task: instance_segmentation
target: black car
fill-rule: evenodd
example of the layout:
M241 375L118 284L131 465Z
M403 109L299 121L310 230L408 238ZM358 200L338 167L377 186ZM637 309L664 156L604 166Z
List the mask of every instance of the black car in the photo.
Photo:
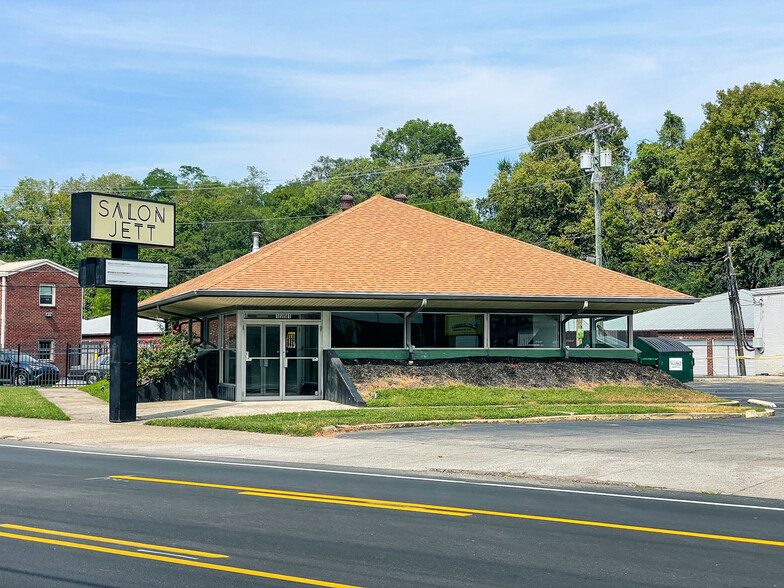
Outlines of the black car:
M110 356L105 354L92 361L89 361L73 367L68 375L69 379L84 380L87 384L91 384L108 377L110 369Z
M0 349L0 383L10 383L17 386L36 385L53 385L58 383L60 379L60 370L51 363L36 359L29 355L12 349Z

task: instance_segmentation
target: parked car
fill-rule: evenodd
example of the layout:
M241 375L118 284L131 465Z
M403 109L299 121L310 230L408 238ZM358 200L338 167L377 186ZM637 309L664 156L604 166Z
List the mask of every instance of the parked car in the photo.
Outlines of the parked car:
M36 359L29 355L12 349L0 349L0 383L10 383L17 386L36 385L53 385L58 383L60 379L60 371L56 366L48 362Z
M99 356L95 361L72 367L68 377L71 379L83 379L87 384L91 384L108 377L110 369L110 356L107 354Z

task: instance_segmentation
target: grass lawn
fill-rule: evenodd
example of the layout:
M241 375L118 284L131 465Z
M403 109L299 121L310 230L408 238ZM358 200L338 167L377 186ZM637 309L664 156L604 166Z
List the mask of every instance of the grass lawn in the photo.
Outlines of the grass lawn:
M109 402L109 384L108 380L102 380L92 384L80 386L79 389L89 394L106 402Z
M368 399L369 408L213 418L184 418L151 420L146 424L163 426L209 428L304 436L319 434L325 427L398 422L429 421L448 421L483 419L509 419L576 414L630 414L708 412L739 413L749 409L743 407L718 405L698 406L689 403L717 402L721 400L714 396L689 390L641 387L637 388L606 386L587 391L578 389L550 390L516 390L462 386L449 386L436 388L383 390L376 399Z
M392 388L378 391L376 398L367 398L367 405L376 407L486 405L572 404L647 404L720 402L725 400L709 394L689 389L663 388L644 386L631 387L623 386L601 386L588 390L578 388L558 389L535 389L523 390L503 388L487 388L472 386L455 385L424 388Z
M0 387L0 416L32 418L59 420L71 420L57 406L43 397L34 388L26 387Z

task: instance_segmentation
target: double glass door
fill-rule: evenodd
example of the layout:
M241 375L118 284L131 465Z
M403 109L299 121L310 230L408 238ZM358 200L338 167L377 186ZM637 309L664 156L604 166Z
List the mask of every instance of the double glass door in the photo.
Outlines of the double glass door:
M276 324L246 324L245 359L245 397L250 398L292 398L313 397L319 395L319 325L313 324L274 323Z

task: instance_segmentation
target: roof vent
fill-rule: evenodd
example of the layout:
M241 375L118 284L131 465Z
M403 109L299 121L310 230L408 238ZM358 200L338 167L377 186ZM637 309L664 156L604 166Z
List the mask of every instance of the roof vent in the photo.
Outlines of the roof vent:
M342 212L351 208L354 204L354 199L352 195L345 194L340 197L340 204Z
M394 196L394 200L401 203L405 204L407 200L407 198L406 194L397 194Z
M259 244L260 232L253 232L252 235L253 237L252 252L255 252L259 250L260 246Z

